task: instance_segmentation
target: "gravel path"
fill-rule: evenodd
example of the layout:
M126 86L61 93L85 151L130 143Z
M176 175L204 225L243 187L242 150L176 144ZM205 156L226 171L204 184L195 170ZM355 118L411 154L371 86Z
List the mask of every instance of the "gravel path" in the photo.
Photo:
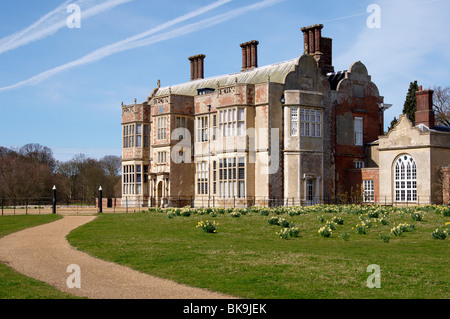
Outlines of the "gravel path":
M172 281L158 278L133 270L129 268L95 258L72 247L65 238L70 231L95 219L95 216L67 216L55 222L27 229L4 237L0 239L0 261L19 272L25 275L47 283L62 291L75 295L95 299L227 299L232 297L222 294L178 284ZM68 265L77 264L80 268L81 288L68 288L67 281L72 272L67 272Z

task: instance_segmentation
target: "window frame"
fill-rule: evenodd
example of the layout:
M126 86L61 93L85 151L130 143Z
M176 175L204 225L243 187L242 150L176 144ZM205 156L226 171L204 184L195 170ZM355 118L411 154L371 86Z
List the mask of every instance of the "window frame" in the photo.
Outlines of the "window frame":
M308 108L300 108L299 121L300 125L299 130L300 131L299 135L302 137L307 137L322 138L322 110L318 109Z
M364 144L364 118L362 117L355 117L354 120L354 145L357 146L363 146Z
M220 198L245 198L246 194L246 173L247 169L246 164L246 158L241 156L235 157L228 157L219 159L218 171L219 173L217 177L219 188L218 186L219 194Z
M157 117L157 139L158 141L167 140L167 116L161 116Z
M375 200L375 196L374 180L363 180L363 201L366 203L373 203Z
M407 154L403 154L396 159L393 166L394 170L394 185L394 196L395 202L418 202L417 187L417 165L413 157Z

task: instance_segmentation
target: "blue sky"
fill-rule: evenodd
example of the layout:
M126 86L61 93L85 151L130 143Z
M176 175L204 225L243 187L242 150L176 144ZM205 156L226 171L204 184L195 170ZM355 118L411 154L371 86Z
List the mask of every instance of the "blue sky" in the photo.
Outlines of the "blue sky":
M241 67L241 50L238 44L251 40L258 40L259 66L266 65L298 57L303 53L303 37L299 28L319 23L324 23L323 36L333 38L333 63L336 70L347 70L354 61L363 61L386 102L395 105L385 113L386 125L401 112L409 83L416 80L427 89L435 85L450 86L448 74L450 67L450 25L446 16L450 10L450 2L445 0L381 0L377 1L331 0L306 1L292 0L181 0L163 1L141 0L17 0L0 2L0 105L1 111L0 146L17 147L29 143L38 143L52 148L56 159L66 161L79 152L95 158L121 154L121 102L128 104L145 100L160 79L163 87L190 80L189 56L202 53L206 55L205 77L238 72ZM69 4L77 4L81 9L81 28L68 28L65 20L74 13L66 11ZM366 22L370 15L367 11L369 4L377 4L381 10L381 28L369 28Z

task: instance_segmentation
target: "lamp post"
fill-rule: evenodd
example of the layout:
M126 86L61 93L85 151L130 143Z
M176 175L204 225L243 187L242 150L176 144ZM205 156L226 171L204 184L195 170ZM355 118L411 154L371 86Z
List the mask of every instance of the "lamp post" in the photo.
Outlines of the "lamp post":
M99 190L99 200L98 198L99 206L99 213L102 213L102 188L100 185Z
M208 189L208 207L210 207L211 187L211 176L210 172L211 166L210 168L211 162L211 138L213 134L213 130L210 128L212 127L211 122L211 105L207 105L208 109L208 179L207 183Z
M54 184L53 189L53 193L52 208L52 213L55 214L56 214L56 187Z

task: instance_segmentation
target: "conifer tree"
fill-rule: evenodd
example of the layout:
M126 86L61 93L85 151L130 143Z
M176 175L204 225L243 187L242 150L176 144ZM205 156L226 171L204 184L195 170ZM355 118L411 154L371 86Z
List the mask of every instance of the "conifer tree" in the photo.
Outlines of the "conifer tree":
M411 82L408 91L404 105L403 111L402 113L406 115L411 122L413 123L415 122L416 102L416 97L415 93L420 90L416 80L415 82Z

